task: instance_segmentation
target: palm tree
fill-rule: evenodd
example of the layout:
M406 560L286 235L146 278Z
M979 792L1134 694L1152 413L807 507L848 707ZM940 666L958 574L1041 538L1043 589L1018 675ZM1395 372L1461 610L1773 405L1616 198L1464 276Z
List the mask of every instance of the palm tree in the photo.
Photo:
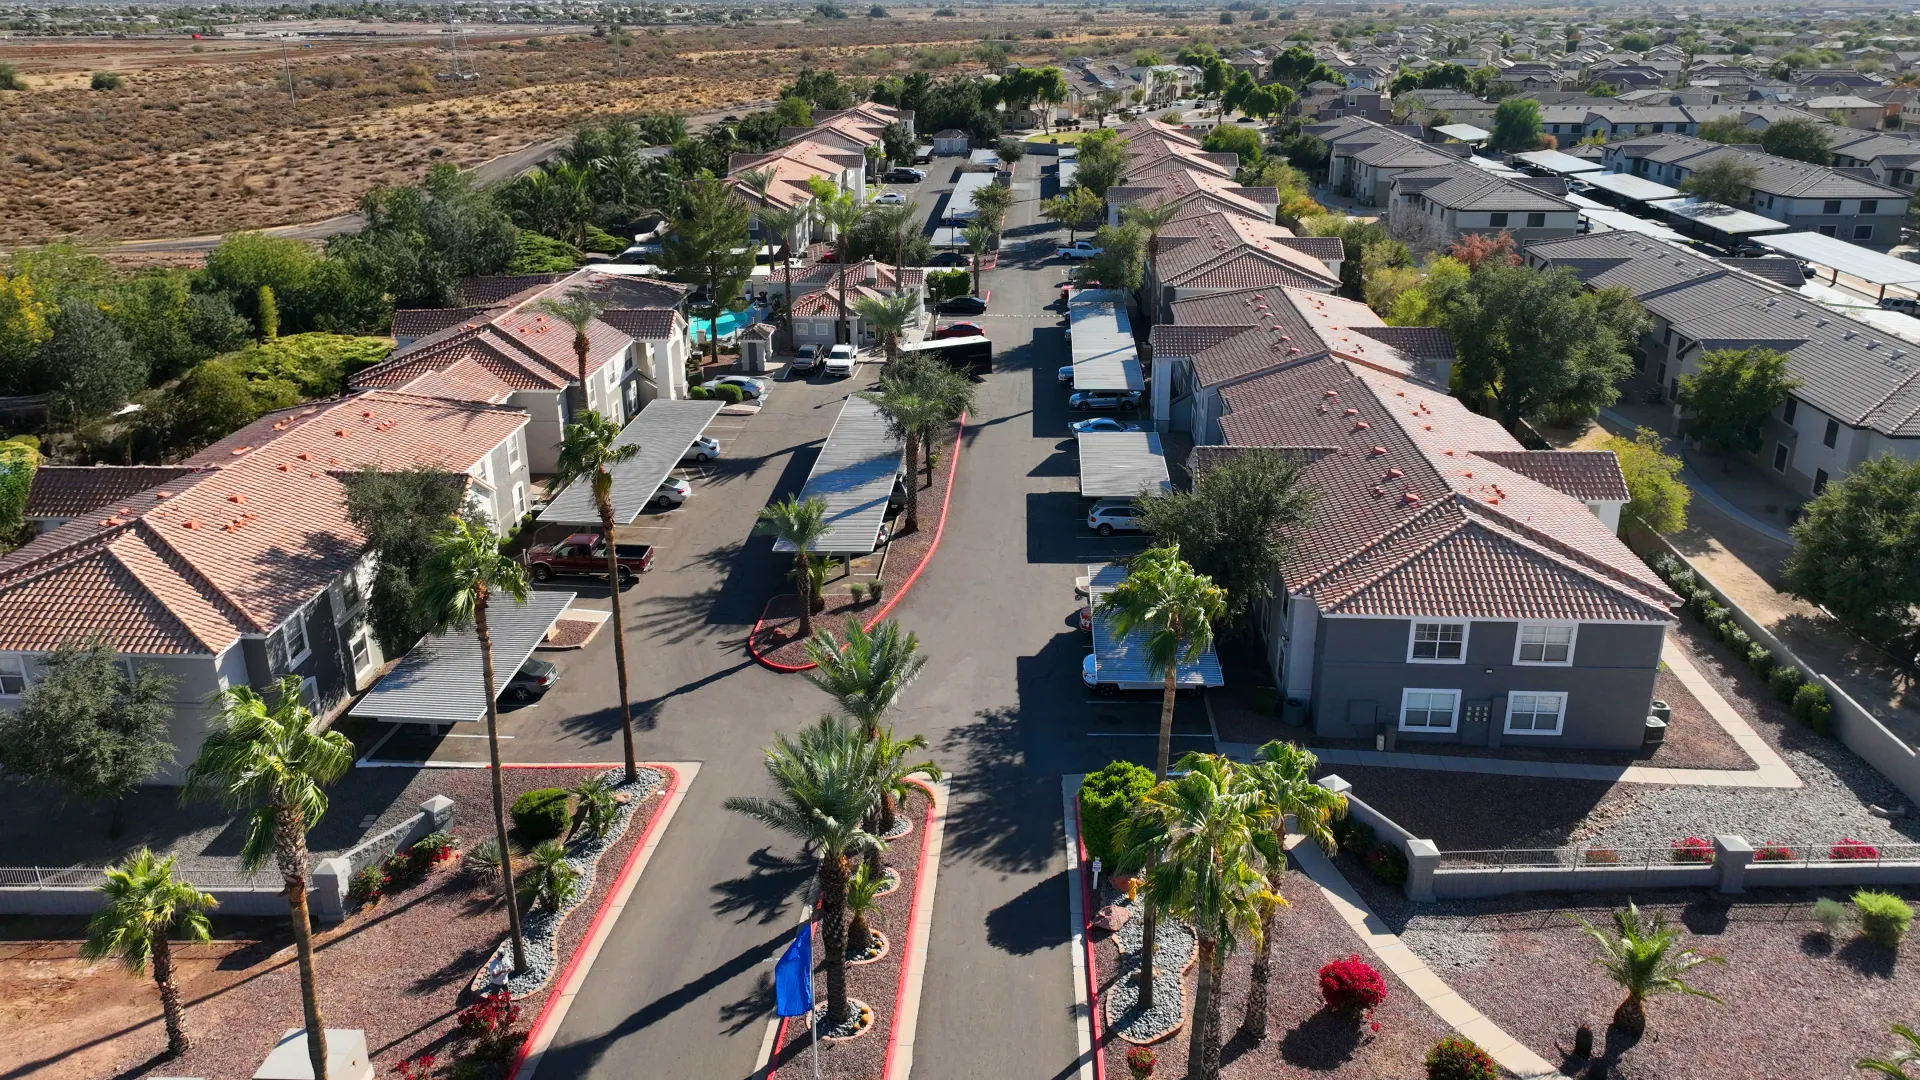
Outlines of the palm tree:
M241 851L241 866L255 871L272 855L282 878L295 937L309 1055L316 1076L326 1076L327 1052L324 1023L320 1013L306 887L309 865L306 835L324 816L328 801L323 789L337 780L352 765L353 747L340 731L316 731L313 714L300 702L302 679L290 674L276 683L272 706L247 685L222 691L220 714L185 777L183 798L212 798L230 810L246 813L246 832Z
M872 946L872 932L867 922L870 917L877 919L882 913L878 902L879 894L887 883L884 871L876 870L873 862L862 862L854 869L849 877L846 896L846 910L849 917L847 951L850 956L863 956Z
M813 590L810 572L811 553L809 549L827 533L826 502L818 496L802 501L795 495L760 510L754 530L755 534L767 534L794 547L795 577L800 605L800 636L812 637L812 608Z
M1138 225L1148 233L1146 253L1147 266L1156 266L1159 233L1180 212L1184 204L1169 200L1153 206L1136 203L1125 208L1121 216L1124 224ZM1139 299L1144 317L1152 315L1145 309L1144 292Z
M1856 1062L1856 1068L1871 1071L1896 1080L1914 1080L1904 1067L1908 1065L1920 1065L1920 1032L1903 1024L1896 1023L1891 1026L1892 1033L1902 1039L1907 1045L1899 1047L1891 1057L1886 1059L1864 1058Z
M1111 618L1113 636L1125 639L1137 630L1143 633L1148 671L1162 671L1163 694L1156 764L1156 782L1166 781L1179 663L1194 663L1212 644L1212 623L1224 614L1226 593L1179 558L1177 545L1148 549L1130 563L1128 578L1101 598L1098 613ZM1152 1008L1154 950L1157 938L1157 905L1150 893L1145 904L1139 997L1143 1007Z
M874 390L864 391L861 395L878 407L888 422L892 434L904 441L906 460L906 530L912 532L918 529L919 487L916 478L923 443L928 436L938 431L949 419L945 403L930 389L929 380L919 377L926 365L915 364L911 369L890 364L886 375Z
M898 358L900 338L920 309L919 297L912 295L898 295L889 297L856 297L853 306L870 332L880 339L887 360L890 364Z
M794 256L795 238L801 225L807 221L809 215L806 207L784 207L763 204L757 211L763 232L769 236L777 236L784 250L781 262L784 283L782 313L790 311L792 300L792 264Z
M1724 958L1698 953L1690 948L1675 950L1681 932L1668 926L1663 915L1657 912L1646 920L1630 900L1628 909L1612 911L1613 933L1604 931L1583 920L1577 920L1602 951L1595 961L1628 995L1616 1011L1611 1022L1624 1033L1636 1037L1646 1032L1646 998L1666 994L1695 995L1724 1005L1719 997L1689 985L1683 980L1686 973L1705 963L1724 963Z
M903 631L896 621L882 622L872 632L862 626L858 619L848 618L844 644L829 630L818 630L806 644L807 655L817 666L804 676L832 698L841 711L861 725L863 736L870 740L879 737L881 720L897 705L905 689L921 674L928 659L920 654L917 635Z
M869 205L854 202L848 193L840 192L830 199L815 198L813 205L815 214L833 235L836 255L837 299L841 332L849 344L853 342L847 295L850 272L848 261L852 232L866 216L870 209Z
M1331 823L1346 813L1346 797L1314 783L1310 777L1317 766L1317 757L1297 744L1274 740L1259 748L1254 764L1237 768L1235 777L1256 792L1267 803L1276 832L1291 829L1331 853L1335 845ZM1267 1033L1273 926L1276 910L1286 902L1278 896L1285 869L1284 860L1269 864L1267 890L1277 902L1266 905L1261 913L1261 921L1242 1030L1256 1040L1263 1040Z
M994 227L983 221L974 220L963 229L962 236L972 256L973 284L973 295L980 296L982 283L981 259L983 254L990 249L995 235Z
M1275 832L1275 811L1257 788L1237 779L1235 765L1220 755L1189 753L1179 761L1184 776L1155 786L1133 806L1124 831L1130 860L1152 863L1145 880L1147 896L1192 926L1199 940L1198 975L1188 1054L1189 1078L1217 1080L1220 1067L1220 981L1225 958L1242 932L1258 942L1263 932L1262 914L1273 905L1263 870L1284 863L1284 850Z
M912 203L904 203L898 205L876 206L871 209L868 216L875 230L889 241L887 246L893 255L892 264L897 270L904 262L904 249L918 223L918 210Z
M529 590L525 568L501 552L499 539L488 526L454 515L445 529L433 537L415 599L422 622L438 630L473 627L480 647L496 836L502 856L502 891L507 909L515 976L527 968L518 902L514 894L508 832L497 726L497 693L488 612L496 595L520 604L526 600Z
M105 896L105 905L92 917L80 956L89 961L115 957L134 975L144 973L150 958L160 997L168 1043L167 1056L177 1058L189 1050L192 1045L184 1026L184 1011L173 973L170 939L176 936L203 944L211 939L206 911L216 905L214 898L186 882L173 879L175 856L157 857L145 847L105 871L105 880L97 889Z
M909 763L908 757L927 748L928 742L923 735L915 735L905 739L894 739L892 728L880 732L876 740L877 822L877 833L885 838L895 827L898 802L908 797L914 789L910 779L921 775L934 782L941 780L944 774L932 760Z
M777 178L777 171L772 165L759 168L744 169L734 174L734 178L756 195L755 211L757 215L759 209L768 205L770 188ZM753 265L757 268L760 254L756 248L753 259Z
M834 717L822 717L815 725L800 732L797 740L781 734L765 752L765 766L776 793L772 798L728 797L723 806L803 841L818 857L818 889L827 990L827 1026L842 1027L850 1017L846 983L846 896L854 858L885 843L862 827L873 800L874 744L863 738L857 728Z
M579 287L570 290L563 299L547 298L530 306L537 313L549 316L567 325L572 329L582 410L588 409L588 361L591 344L588 334L589 328L608 307L607 299Z
M589 410L579 422L568 425L556 464L554 482L559 488L583 481L589 482L601 522L602 534L606 546L607 568L625 754L626 778L629 783L638 779L621 603L622 570L619 566L611 494L611 467L632 458L641 449L637 443L619 444L620 428L597 413Z

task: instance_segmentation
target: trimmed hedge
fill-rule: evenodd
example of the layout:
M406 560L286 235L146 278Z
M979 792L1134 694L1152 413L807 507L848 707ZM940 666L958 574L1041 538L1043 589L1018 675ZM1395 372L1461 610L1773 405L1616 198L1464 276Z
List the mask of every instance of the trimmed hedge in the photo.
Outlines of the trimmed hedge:
M1250 703L1254 710L1264 716L1277 715L1280 699L1277 688L1262 686L1252 688L1249 694Z
M511 814L521 845L529 848L544 841L557 838L564 834L571 819L570 792L564 788L554 787L528 791L514 800L511 809Z
M1154 775L1150 769L1132 762L1116 761L1086 776L1079 790L1081 831L1089 859L1099 858L1107 870L1132 869L1119 866L1115 834L1117 826L1126 818L1133 802L1153 787Z
M1863 934L1876 943L1888 949L1897 949L1910 929L1914 910L1898 896L1890 893L1861 889L1852 896L1856 919Z
M1792 701L1792 709L1797 719L1820 735L1831 735L1832 706L1822 685L1815 683L1802 683L1795 691Z
M712 392L706 388L701 386L694 386L689 388L688 393L689 400L708 400L712 398Z
M739 386L724 383L715 387L711 392L712 398L722 401L727 404L740 404L744 399L744 392Z
M1783 663L1775 667L1769 676L1769 685L1776 698L1783 702L1792 703L1800 687L1805 681L1804 676L1797 666Z

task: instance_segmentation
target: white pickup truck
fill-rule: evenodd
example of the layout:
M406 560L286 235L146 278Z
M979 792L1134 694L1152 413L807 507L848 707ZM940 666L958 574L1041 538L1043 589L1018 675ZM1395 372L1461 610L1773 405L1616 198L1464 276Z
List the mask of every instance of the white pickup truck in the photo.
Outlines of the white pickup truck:
M1056 247L1056 257L1067 259L1083 259L1092 258L1102 253L1102 249L1085 240L1079 240L1070 245Z

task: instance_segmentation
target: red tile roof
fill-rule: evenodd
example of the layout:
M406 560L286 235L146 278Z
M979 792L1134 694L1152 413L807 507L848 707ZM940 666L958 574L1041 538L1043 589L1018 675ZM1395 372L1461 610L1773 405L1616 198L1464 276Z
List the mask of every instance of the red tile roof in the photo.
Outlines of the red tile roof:
M35 473L26 504L25 515L30 518L72 518L105 508L114 508L121 501L194 471L193 466L75 466L41 465Z
M1604 451L1521 451L1481 451L1478 456L1529 477L1549 487L1583 501L1625 502L1630 498L1616 454Z

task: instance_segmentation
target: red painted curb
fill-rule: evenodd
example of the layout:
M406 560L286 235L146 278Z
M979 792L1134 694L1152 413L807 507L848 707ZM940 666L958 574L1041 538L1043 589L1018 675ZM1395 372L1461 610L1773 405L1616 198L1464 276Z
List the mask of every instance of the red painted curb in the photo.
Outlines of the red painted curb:
M956 482L967 416L964 412L958 419L959 428L952 453L950 474L933 540L921 561L902 585L863 627L868 630L881 621L908 592L937 551L947 518L952 494ZM748 649L753 659L773 670L784 673L795 673L813 669L816 664L788 665L770 660L761 655L755 643L765 618L765 613L773 601L770 597L747 640Z
M623 889L636 870L637 861L663 820L663 814L656 810L588 926L558 980L551 985L551 991L529 1029L507 1075L507 1080L516 1080L533 1045L550 1019L554 1006L582 959L587 943L591 941L609 912L613 898ZM649 763L644 767L658 769L668 775L669 781L662 794L661 811L679 789L681 778L679 771L668 765ZM524 768L576 768L580 766L531 764L505 767Z
M1101 1020L1095 950L1088 933L1093 911L1092 903L1097 882L1092 880L1081 825L1080 803L1076 794L1075 803L1075 834L1082 879L1083 905L1082 939L1085 955L1088 985L1090 1040L1095 1080L1105 1080L1104 1050L1101 1045Z

